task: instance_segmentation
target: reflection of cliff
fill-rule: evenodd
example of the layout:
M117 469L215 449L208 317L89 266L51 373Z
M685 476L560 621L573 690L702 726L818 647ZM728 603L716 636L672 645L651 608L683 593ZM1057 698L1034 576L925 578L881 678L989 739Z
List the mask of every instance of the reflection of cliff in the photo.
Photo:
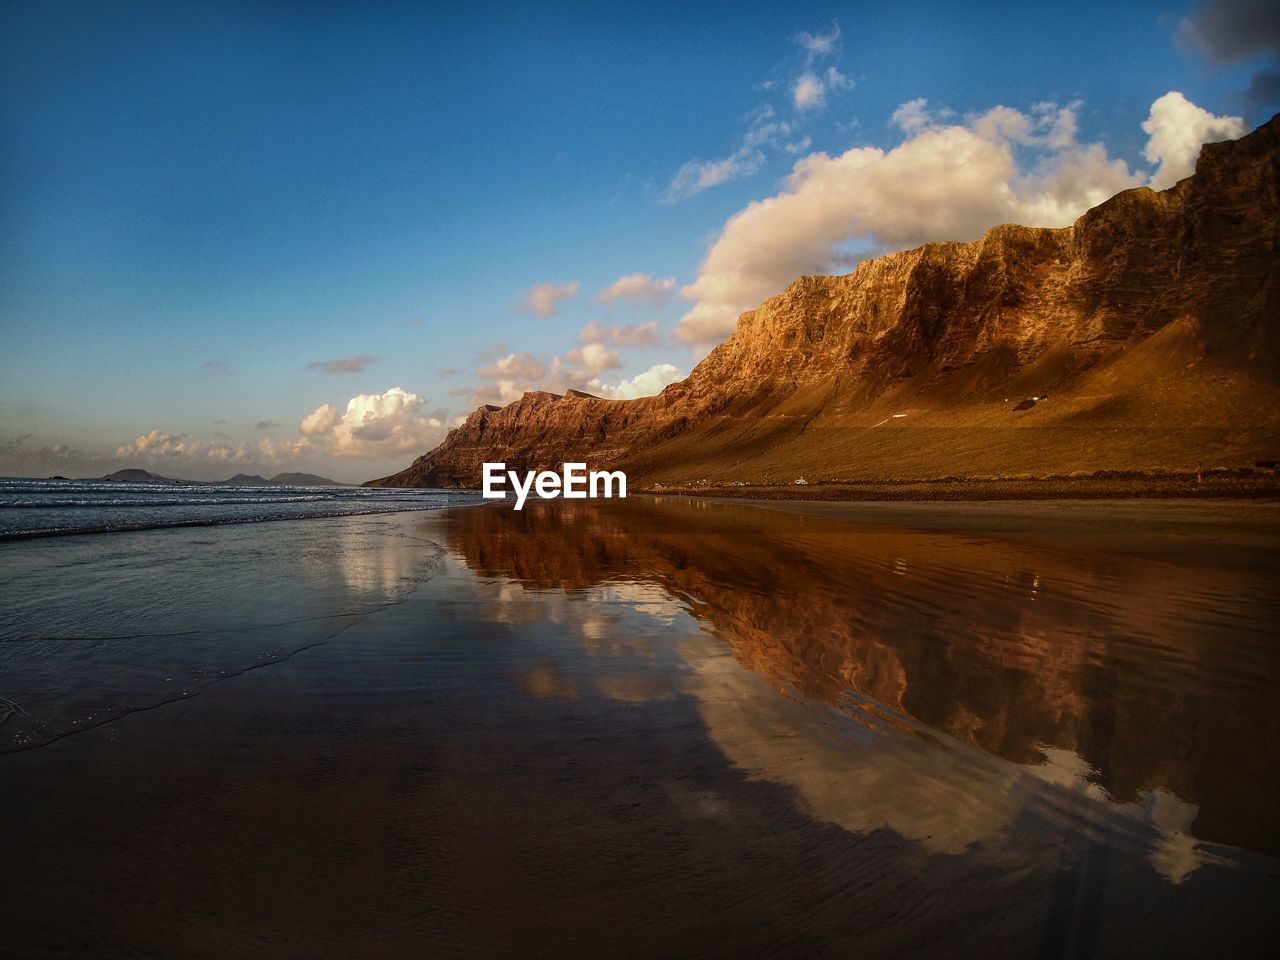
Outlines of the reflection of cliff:
M520 513L505 507L458 510L447 527L450 545L476 572L513 578L528 586L577 588L614 580L651 581L682 600L744 664L776 686L839 707L859 719L895 721L896 712L1018 763L1039 763L1049 748L1072 751L1098 771L1097 780L1117 800L1130 801L1159 787L1200 804L1196 835L1265 851L1274 846L1277 779L1270 762L1276 746L1269 679L1280 673L1280 653L1257 631L1266 620L1219 598L1265 597L1266 584L1242 583L1240 571L1177 566L1111 554L1083 555L1015 542L970 539L956 535L885 531L739 506L660 500L639 504L532 504Z

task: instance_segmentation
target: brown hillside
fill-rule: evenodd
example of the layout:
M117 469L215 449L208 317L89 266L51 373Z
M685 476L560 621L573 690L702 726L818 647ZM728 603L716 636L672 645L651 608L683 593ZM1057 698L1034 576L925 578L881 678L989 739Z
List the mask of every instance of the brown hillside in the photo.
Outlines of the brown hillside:
M374 485L478 487L482 461L505 461L511 469L557 468L567 460L628 470L633 486L706 481L715 484L1035 475L1247 465L1280 456L1280 124L1279 116L1241 140L1204 146L1194 175L1162 193L1143 188L1122 192L1062 229L995 226L979 242L931 244L867 261L846 277L804 277L741 318L735 331L686 378L655 397L624 401L534 392L503 408L480 407L436 449Z

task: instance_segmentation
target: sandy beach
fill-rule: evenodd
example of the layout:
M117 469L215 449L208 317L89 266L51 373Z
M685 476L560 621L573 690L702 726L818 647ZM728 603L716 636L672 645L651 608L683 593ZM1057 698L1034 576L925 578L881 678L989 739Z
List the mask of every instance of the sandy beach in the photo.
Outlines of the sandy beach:
M623 502L496 504L445 511L33 541L0 546L10 625L3 630L0 837L10 863L5 944L24 956L617 956L1268 956L1280 943L1274 906L1280 865L1280 787L1276 775L1280 652L1275 645L1280 519L1275 503L777 504L645 496Z

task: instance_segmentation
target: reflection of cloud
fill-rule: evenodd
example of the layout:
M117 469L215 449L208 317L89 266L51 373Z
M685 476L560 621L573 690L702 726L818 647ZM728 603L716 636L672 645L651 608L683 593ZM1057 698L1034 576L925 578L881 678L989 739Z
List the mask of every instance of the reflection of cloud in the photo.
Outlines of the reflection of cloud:
M1157 788L1148 795L1145 809L1150 823L1161 833L1148 857L1157 872L1174 884L1181 883L1200 867L1210 863L1230 865L1230 861L1205 849L1189 832L1198 812L1198 807L1182 800L1163 788Z
M394 535L390 523L377 520L365 520L357 523L347 522L346 534L331 546L331 553L323 558L313 558L313 563L321 568L336 565L344 583L368 603L392 603L401 601L426 578L430 576L444 555L443 549L434 544Z
M684 610L680 603L673 599L659 585L637 581L606 583L599 588L601 599L610 603L627 603L636 611L652 618L664 624L671 624Z
M543 699L577 700L578 696L577 687L573 679L560 672L553 664L544 663L526 672L521 679L521 686L530 695Z
M1017 842L1014 826L1030 815L1063 836L1087 839L1107 836L1109 844L1147 849L1150 863L1164 879L1177 884L1206 862L1228 863L1225 857L1205 852L1188 831L1198 809L1163 790L1153 791L1143 803L1117 804L1091 778L1096 772L1070 750L1046 749L1044 764L1028 766L1011 763L922 727L925 736L889 728L836 731L834 715L811 703L799 701L775 691L726 656L709 656L700 643L689 644L686 657L694 676L685 690L695 696L709 734L734 763L754 776L794 787L801 806L814 818L862 835L887 828L931 853L953 855L981 850L1003 863L1036 855Z
M1201 564L1164 568L1117 553L1100 561L1091 537L1049 548L1037 541L887 529L740 506L657 497L643 505L545 505L527 512L461 510L446 534L461 560L482 576L527 585L526 602L557 618L554 655L572 658L582 689L633 698L664 688L621 687L616 678L667 672L690 698L713 744L749 775L785 786L809 816L860 834L888 828L933 853L956 854L1054 872L1094 845L1144 859L1172 883L1207 861L1249 866L1249 854L1208 840L1241 843L1250 833L1223 823L1255 823L1266 814L1251 791L1231 791L1230 783L1255 779L1260 768L1223 770L1213 750L1223 742L1252 744L1270 703L1242 691L1224 712L1212 662L1228 627L1202 624L1206 612L1243 589L1239 573ZM1148 655L1116 647L1116 637L1159 638Z
M675 696L672 674L623 674L598 676L595 681L595 685L601 694L611 699L624 702L637 703L669 699Z

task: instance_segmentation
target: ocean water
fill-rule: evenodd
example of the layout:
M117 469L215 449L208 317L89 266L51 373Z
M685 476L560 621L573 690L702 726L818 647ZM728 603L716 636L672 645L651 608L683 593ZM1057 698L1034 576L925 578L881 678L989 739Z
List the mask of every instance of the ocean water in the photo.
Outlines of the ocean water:
M1280 955L1280 644L1280 503L1096 502L751 505L672 497L634 497L624 501L553 502L193 528L0 542L0 843L15 879L0 902L6 956L577 957L1267 957Z
M435 509L476 500L474 493L439 490L296 486L250 486L137 483L72 480L0 479L0 541L63 535L341 516Z

